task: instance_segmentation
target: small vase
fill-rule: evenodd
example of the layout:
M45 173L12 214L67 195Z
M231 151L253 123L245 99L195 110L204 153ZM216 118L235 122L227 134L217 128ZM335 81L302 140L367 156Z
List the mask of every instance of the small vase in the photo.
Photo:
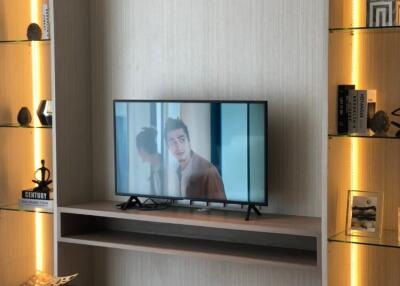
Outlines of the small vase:
M27 126L31 123L32 119L31 113L27 107L22 107L18 113L17 118L18 123L22 126Z

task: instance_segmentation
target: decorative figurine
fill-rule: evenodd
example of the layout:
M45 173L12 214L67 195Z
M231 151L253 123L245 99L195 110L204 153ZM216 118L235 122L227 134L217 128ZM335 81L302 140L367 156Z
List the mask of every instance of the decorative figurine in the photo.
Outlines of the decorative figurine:
M18 123L22 126L27 126L31 123L32 119L31 113L27 107L22 107L18 113L17 118Z
M386 136L386 134L390 127L390 121L388 115L383 111L378 111L373 117L371 120L371 130L375 133L374 136Z
M51 100L41 100L41 101L37 110L37 115L42 125L49 126L53 125L52 124L52 115Z
M390 113L394 116L400 116L400 108L398 108L393 111ZM392 122L390 123L398 128L400 128L400 123L394 121L390 121ZM398 130L395 135L397 136L395 137L400 137L400 130Z
M49 169L45 167L45 160L41 160L42 167L36 170L34 175L35 179L33 180L32 181L38 185L38 186L33 189L34 192L49 192L51 191L48 185L52 183L52 180L50 180L50 171ZM37 174L40 173L41 177L40 179L37 179Z
M28 27L27 32L27 36L28 40L32 41L36 41L41 40L42 36L42 32L40 27L39 25L35 23L31 23Z

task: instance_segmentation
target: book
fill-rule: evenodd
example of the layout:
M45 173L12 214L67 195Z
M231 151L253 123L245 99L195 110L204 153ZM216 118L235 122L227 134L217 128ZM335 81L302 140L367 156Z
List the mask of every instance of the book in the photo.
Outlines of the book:
M47 200L51 200L52 198L52 192L40 191L27 190L23 190L22 193L22 198L29 199L34 199Z
M376 111L377 93L377 91L375 90L367 90L367 100L368 104L367 113L368 115L367 126L369 129L371 125L371 121Z
M349 130L348 127L348 106L349 90L353 90L355 89L355 85L338 85L337 96L337 133L340 134L347 134Z
M348 105L347 103L348 109L348 134L357 134L358 132L358 102L357 91L355 90L349 90Z
M38 208L43 209L49 211L53 211L53 200L47 200L33 199L29 199L21 198L19 202L20 207L26 209L30 209L34 210Z
M49 7L46 3L42 5L42 39L46 40L50 39L50 33L49 29L50 25L49 20Z
M357 134L366 135L368 132L367 126L368 116L368 108L367 103L368 105L367 98L367 90L356 90L357 96Z

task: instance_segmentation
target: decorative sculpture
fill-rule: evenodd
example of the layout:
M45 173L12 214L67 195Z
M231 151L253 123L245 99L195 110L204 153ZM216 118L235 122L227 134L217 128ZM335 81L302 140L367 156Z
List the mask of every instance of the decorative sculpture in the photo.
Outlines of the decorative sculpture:
M33 180L32 181L38 185L38 186L33 189L34 192L49 192L51 191L48 185L52 183L52 180L50 180L50 171L49 169L45 167L45 160L41 160L42 167L36 170L34 175L35 179ZM37 175L39 172L41 176L39 180L37 177Z
M36 41L41 40L42 36L42 32L40 27L39 25L35 23L31 23L28 27L27 32L27 36L28 40L32 41Z
M40 272L36 274L29 278L30 279L19 286L58 286L65 285L69 282L75 279L78 275L78 273L77 273L73 275L62 277L53 277L52 275Z
M27 107L22 107L18 113L17 118L18 123L22 126L27 126L31 123L32 119L31 113Z
M37 110L37 115L42 125L49 126L53 125L52 124L52 115L51 100L42 100L39 105L38 109Z
M377 111L371 120L371 130L375 133L374 136L386 136L386 134L390 127L390 121L388 115L383 111Z
M399 116L400 118L400 107L391 112L392 115L395 116ZM400 123L394 121L390 121L392 122L390 123L398 128L400 128ZM396 137L400 137L400 131L399 129L396 133Z

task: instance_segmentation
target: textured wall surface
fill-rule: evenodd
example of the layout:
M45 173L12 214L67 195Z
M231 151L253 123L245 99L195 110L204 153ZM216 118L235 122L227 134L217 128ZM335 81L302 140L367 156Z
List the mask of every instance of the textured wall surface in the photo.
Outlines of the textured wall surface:
M321 216L321 204L322 182L321 175L325 124L327 61L327 36L326 1L264 1L259 0L245 1L189 1L185 0L151 1L91 1L91 43L93 123L100 128L93 128L93 147L94 185L97 198L112 198L114 193L112 99L248 99L269 100L269 206L266 211L300 215Z
M63 111L58 113L57 137L63 162L59 180L59 202L63 205L96 199L118 199L114 194L114 168L112 99L178 99L269 100L269 206L262 211L297 215L322 216L323 206L326 146L327 58L327 1L307 0L295 1L249 0L104 0L88 1L56 0L56 10L63 16L58 19L55 27L64 33L56 33L56 98L61 97L57 104ZM133 281L145 285L238 285L321 285L321 269L302 271L284 268L226 263L183 257L70 246L59 244L59 253L66 254L59 257L60 269L65 272L74 267L73 262L84 252L85 258L77 262L92 266L82 277L83 285L130 285ZM80 115L83 123L79 129L73 127L79 120L70 117L67 110L84 111L89 104L91 109ZM76 187L70 182L77 174ZM81 107L74 107L74 101L81 103Z

